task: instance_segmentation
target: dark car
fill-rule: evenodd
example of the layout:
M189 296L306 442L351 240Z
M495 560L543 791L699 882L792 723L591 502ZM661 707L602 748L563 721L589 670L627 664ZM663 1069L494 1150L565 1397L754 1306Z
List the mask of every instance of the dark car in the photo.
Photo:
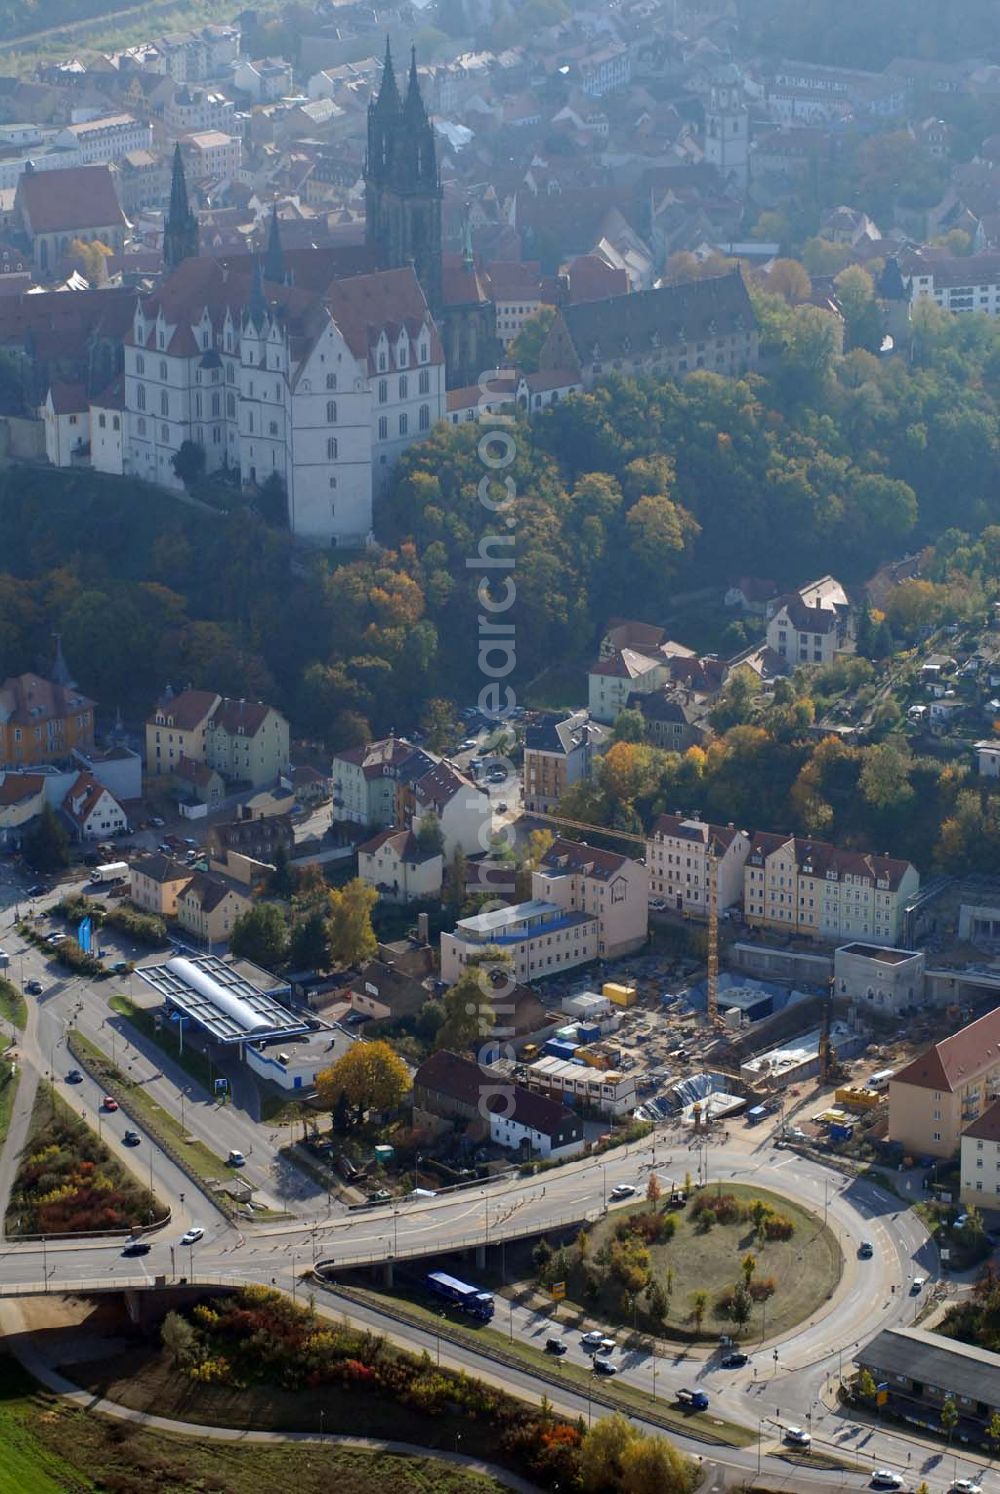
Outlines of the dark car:
M123 1139L123 1143L128 1146L138 1146L141 1142L141 1136L134 1130L128 1129L124 1132Z
M140 1256L148 1254L151 1248L150 1243L140 1240L132 1240L127 1243L121 1252L123 1256Z
M41 995L43 992L43 987L39 981L34 979L27 982L25 989L28 994L35 995Z
M567 1352L567 1346L561 1338L551 1337L546 1339L544 1352L560 1357Z
M592 1364L593 1372L599 1375L609 1376L613 1376L617 1374L617 1369L615 1365L608 1360L600 1357L595 1357Z
M43 884L38 883L28 887L26 891L26 896L30 898L38 897L44 895L47 889Z
M66 1075L66 1082L70 1084L78 1084L82 1082L83 1076L79 1070L74 1068L69 1071Z
M112 973L120 975L129 973L130 967L128 963L124 961L118 961L111 966Z
M720 1362L723 1368L731 1369L743 1367L749 1362L749 1356L745 1353L740 1351L726 1353Z

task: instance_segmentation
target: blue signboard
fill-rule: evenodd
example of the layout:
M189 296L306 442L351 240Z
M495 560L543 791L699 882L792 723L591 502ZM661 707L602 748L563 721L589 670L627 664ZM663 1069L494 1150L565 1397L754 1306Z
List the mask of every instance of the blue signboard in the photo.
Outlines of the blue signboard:
M78 927L77 940L82 951L86 953L90 953L92 948L92 920L90 916L82 918Z

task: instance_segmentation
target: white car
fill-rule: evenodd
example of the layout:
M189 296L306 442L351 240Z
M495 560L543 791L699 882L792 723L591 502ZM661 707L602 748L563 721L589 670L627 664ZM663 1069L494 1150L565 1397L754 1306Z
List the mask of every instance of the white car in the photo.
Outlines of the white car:
M871 1474L870 1487L880 1489L901 1490L904 1486L904 1478L893 1470L883 1469L877 1469Z
M970 1478L959 1478L952 1482L950 1486L950 1494L983 1494L982 1485L975 1480Z
M592 1330L583 1335L581 1339L581 1344L586 1347L591 1348L597 1348L604 1342L605 1336L603 1333L597 1330Z
M783 1434L783 1440L788 1444L799 1447L809 1447L811 1444L811 1434L799 1427L794 1426L786 1428Z
M636 1188L632 1185L623 1183L615 1186L611 1191L609 1196L613 1200L621 1200L633 1196L636 1192Z
M202 1238L204 1234L203 1228L195 1226L188 1230L181 1238L180 1243L183 1246L191 1246Z

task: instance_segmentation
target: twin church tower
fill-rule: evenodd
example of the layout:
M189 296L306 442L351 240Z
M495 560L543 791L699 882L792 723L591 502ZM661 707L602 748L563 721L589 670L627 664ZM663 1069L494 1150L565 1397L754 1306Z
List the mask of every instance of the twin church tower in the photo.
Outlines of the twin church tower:
M415 48L412 53L405 99L400 96L388 41L380 93L369 105L367 151L365 163L366 241L375 253L378 269L401 268L412 263L434 316L442 311L442 194L433 131L422 100L417 75Z

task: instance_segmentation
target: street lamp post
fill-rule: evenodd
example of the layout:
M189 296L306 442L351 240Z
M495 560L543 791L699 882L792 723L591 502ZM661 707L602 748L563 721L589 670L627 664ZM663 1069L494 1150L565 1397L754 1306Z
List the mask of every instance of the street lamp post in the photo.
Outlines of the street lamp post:
M763 1417L759 1417L758 1432L757 1461L757 1476L759 1480L761 1472L762 1438L764 1421Z
M510 1342L512 1345L514 1340L513 1323L513 1299L512 1297L508 1299L509 1303L509 1336Z
M607 1209L607 1191L606 1168L606 1164L602 1163L601 1165L603 1192L603 1206L605 1213Z

